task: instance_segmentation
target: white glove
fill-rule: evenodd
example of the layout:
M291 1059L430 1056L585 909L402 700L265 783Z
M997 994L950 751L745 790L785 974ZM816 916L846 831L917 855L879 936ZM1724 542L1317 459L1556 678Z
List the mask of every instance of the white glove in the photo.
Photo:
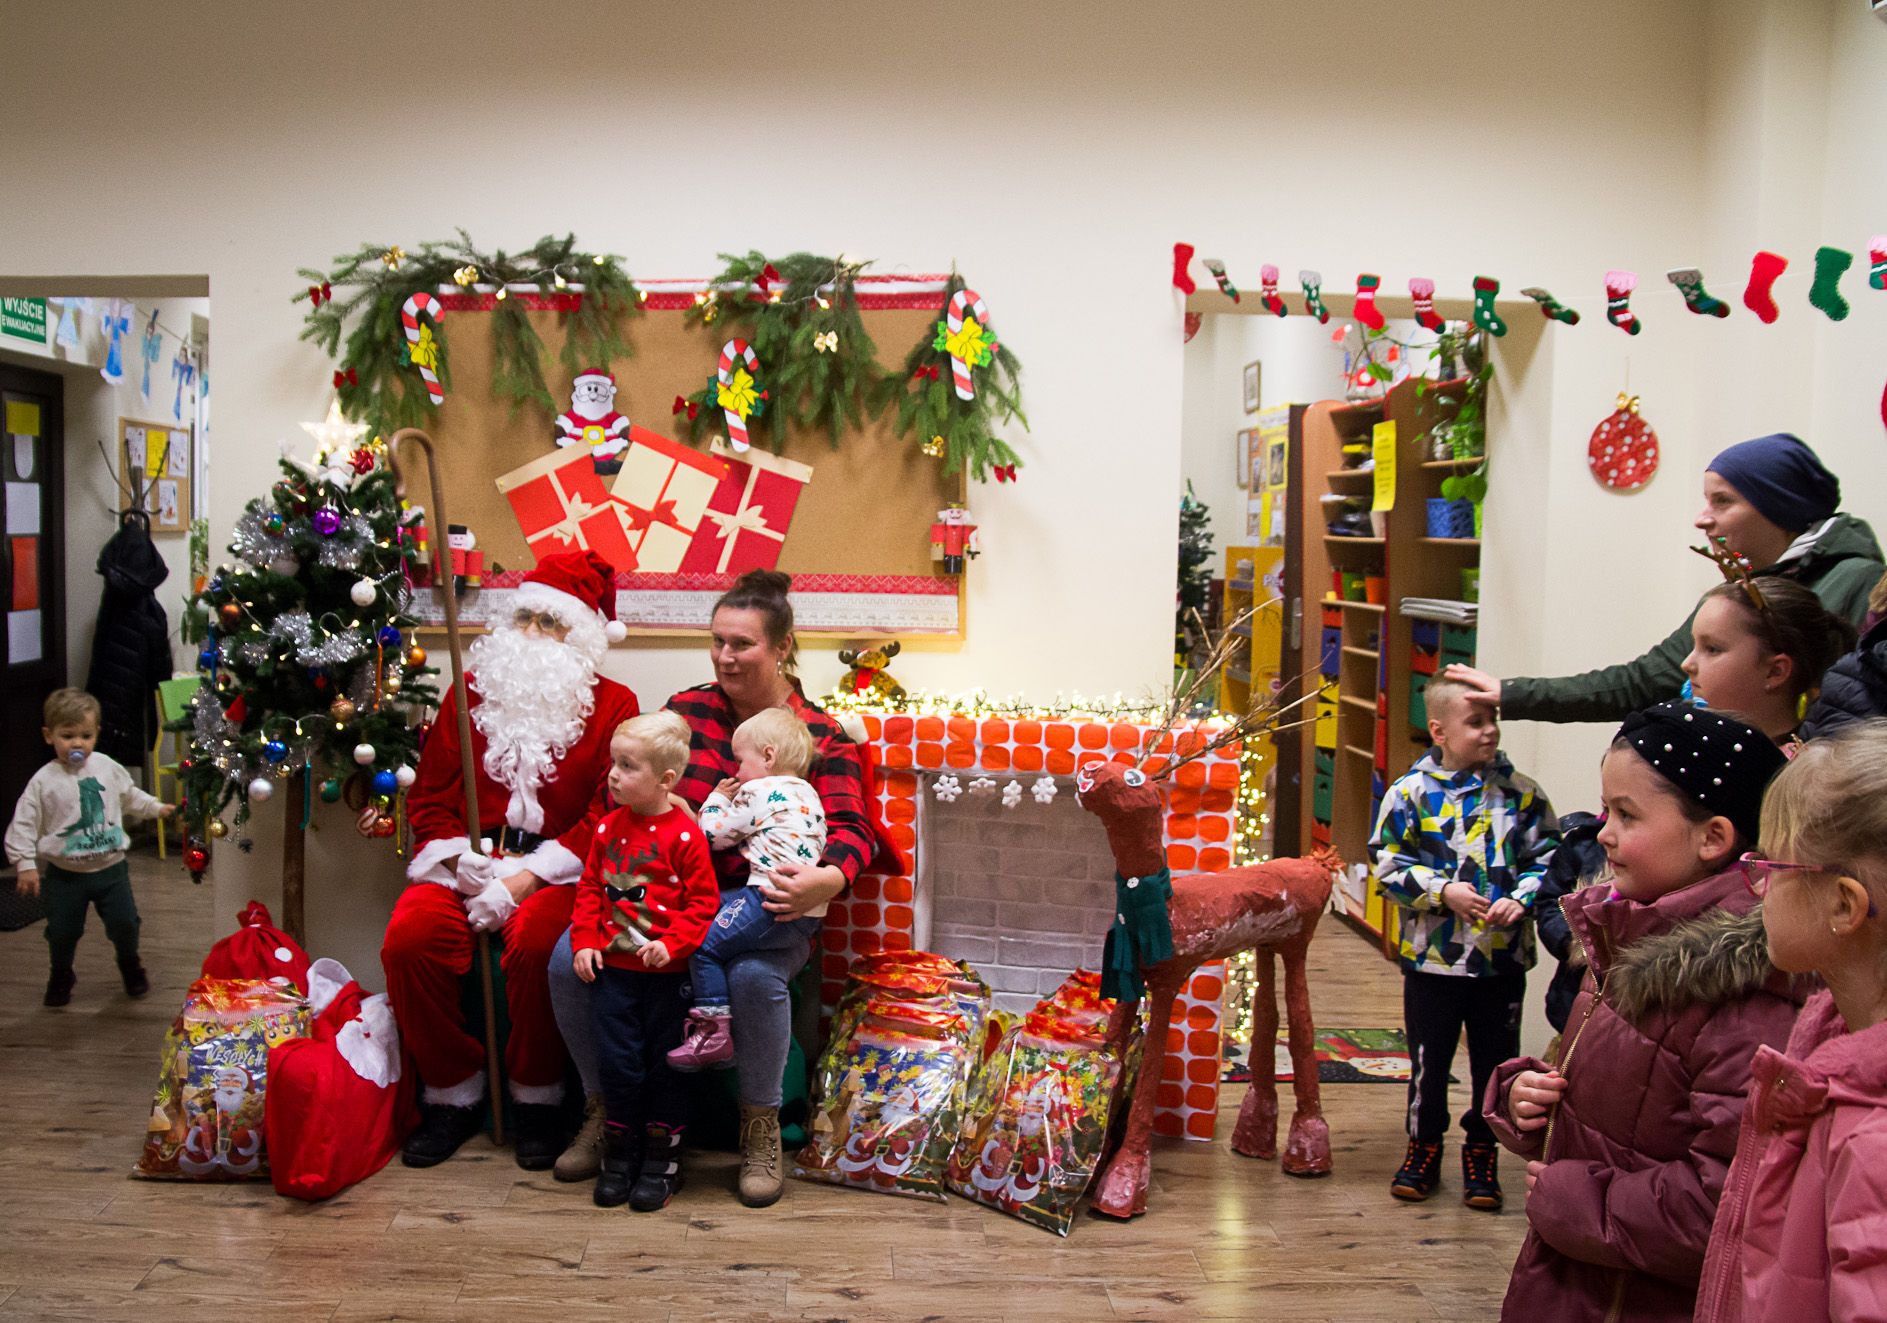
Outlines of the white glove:
M488 854L477 854L469 850L459 855L456 866L456 888L462 896L475 897L487 890L496 878L494 862Z
M504 881L495 879L483 890L468 900L466 906L468 922L475 931L494 931L500 928L517 909L518 905Z

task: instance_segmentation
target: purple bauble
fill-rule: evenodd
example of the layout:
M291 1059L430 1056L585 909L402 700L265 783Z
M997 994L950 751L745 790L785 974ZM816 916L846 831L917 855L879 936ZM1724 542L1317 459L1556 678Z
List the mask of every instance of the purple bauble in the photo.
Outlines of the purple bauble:
M337 532L342 522L340 514L332 508L323 508L312 515L312 524L316 531L323 536L330 536Z

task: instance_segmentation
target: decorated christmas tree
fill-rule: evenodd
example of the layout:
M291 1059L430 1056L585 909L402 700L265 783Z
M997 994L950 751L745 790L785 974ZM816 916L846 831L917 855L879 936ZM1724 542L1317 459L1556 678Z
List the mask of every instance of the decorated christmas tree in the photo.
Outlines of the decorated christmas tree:
M1210 642L1204 638L1195 638L1194 614L1204 619L1209 613L1213 535L1210 530L1208 506L1195 497L1189 481L1180 506L1175 635L1176 666L1183 671L1192 668L1194 652Z
M191 602L193 625L205 641L197 661L204 678L189 715L190 750L181 765L187 865L198 878L208 865L210 839L234 834L239 848L249 848L246 829L254 805L285 790L284 927L299 936L302 844L315 796L330 804L345 798L363 835L389 837L397 830L398 800L413 779L420 735L414 717L436 698L424 649L408 643L409 565L417 567L421 555L380 441L357 445L362 427L331 418L311 428L322 441L313 463L301 462L284 447L281 476L267 497L250 500L228 547L240 563L221 565ZM221 816L233 801L237 806L231 822Z

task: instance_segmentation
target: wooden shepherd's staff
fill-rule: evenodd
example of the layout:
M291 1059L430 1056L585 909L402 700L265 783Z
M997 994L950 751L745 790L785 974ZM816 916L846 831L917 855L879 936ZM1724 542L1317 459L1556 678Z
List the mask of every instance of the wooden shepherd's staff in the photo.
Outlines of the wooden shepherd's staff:
M405 490L405 478L396 454L402 440L416 440L425 450L431 499L428 509L434 532L433 549L435 583L442 585L447 639L457 713L469 851L482 855L473 744L459 630L457 606L445 534L449 526L441 505L441 485L434 446L428 435L415 427L398 430L388 442L387 452L401 496ZM479 930L476 939L476 960L481 987L494 1145L503 1146L505 1135L493 982L490 970L490 934Z

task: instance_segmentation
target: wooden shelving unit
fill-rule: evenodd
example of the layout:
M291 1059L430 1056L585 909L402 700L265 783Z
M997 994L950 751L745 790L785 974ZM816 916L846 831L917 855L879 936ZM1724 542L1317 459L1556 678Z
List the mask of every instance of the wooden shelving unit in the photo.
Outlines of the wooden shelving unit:
M1302 631L1296 661L1308 685L1323 685L1316 738L1302 741L1296 769L1308 793L1300 797L1299 846L1328 842L1348 864L1369 862L1368 843L1383 791L1427 750L1426 731L1410 725L1415 623L1399 613L1404 597L1460 598L1462 569L1479 566L1480 540L1428 538L1426 504L1447 477L1481 466L1483 459L1432 460L1428 432L1453 412L1411 381L1397 385L1380 401L1355 404L1324 402L1304 411L1300 471L1309 477L1294 492L1293 522L1301 532ZM1370 443L1377 423L1396 423L1395 507L1383 517L1382 537L1338 537L1325 532L1325 494L1370 499L1375 481L1373 470L1359 470L1344 449ZM1343 898L1346 915L1380 941L1386 955L1395 951L1394 909L1384 904L1371 879L1360 902L1346 891ZM1331 574L1344 571L1377 573L1384 579L1384 603L1338 600ZM1457 631L1450 659L1472 658L1472 633Z

